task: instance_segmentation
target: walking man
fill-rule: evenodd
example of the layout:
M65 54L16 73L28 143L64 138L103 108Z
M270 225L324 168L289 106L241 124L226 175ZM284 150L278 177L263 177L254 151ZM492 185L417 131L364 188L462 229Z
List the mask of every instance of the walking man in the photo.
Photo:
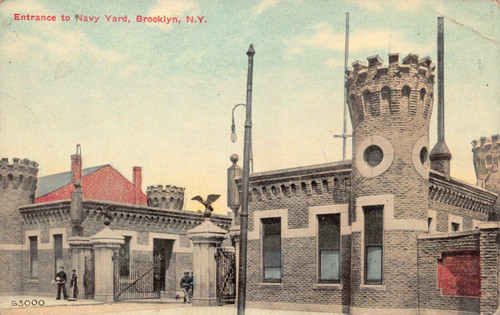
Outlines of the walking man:
M60 270L56 275L55 279L58 284L57 295L56 299L59 300L60 300L61 290L62 290L65 301L68 297L66 290L66 286L65 286L67 279L66 273L64 271L64 267L62 266L60 266Z

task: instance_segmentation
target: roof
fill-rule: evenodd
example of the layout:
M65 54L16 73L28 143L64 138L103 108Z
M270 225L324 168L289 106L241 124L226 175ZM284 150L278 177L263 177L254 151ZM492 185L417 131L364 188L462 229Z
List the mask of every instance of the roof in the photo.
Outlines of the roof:
M72 171L61 173L40 177L38 183L37 198L48 194L66 186L72 182ZM96 171L110 165L108 164L103 165L87 168L82 170L82 178Z

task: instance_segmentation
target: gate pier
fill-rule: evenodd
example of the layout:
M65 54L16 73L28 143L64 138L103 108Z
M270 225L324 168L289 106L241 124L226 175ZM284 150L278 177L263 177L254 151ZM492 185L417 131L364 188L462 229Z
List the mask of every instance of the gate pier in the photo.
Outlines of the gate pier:
M90 237L90 243L93 245L95 254L95 287L94 300L98 301L111 302L113 301L113 290L114 286L113 279L113 267L112 258L113 254L124 242L124 237L121 235L113 231L107 226L105 228L93 236Z
M211 222L207 217L203 223L188 231L188 236L191 240L193 244L193 274L195 283L192 302L193 306L213 306L218 305L217 296L217 274L216 261L217 249L228 233Z
M68 243L70 247L72 260L72 268L76 270L77 280L77 286L79 290L77 297L78 299L82 298L86 298L84 289L85 287L84 281L85 277L85 266L86 258L91 257L92 253L92 246L88 237L77 236L73 236L68 239ZM68 272L72 272L69 269Z

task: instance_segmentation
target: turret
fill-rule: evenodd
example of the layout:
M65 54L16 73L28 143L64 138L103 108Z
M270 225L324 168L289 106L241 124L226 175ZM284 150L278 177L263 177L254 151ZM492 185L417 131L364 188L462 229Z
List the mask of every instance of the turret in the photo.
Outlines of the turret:
M23 259L23 245L24 241L23 228L23 220L19 211L19 207L27 205L34 204L37 184L38 165L36 162L25 159L14 158L10 164L8 158L2 158L0 164L0 245L4 250L0 256L0 278L2 282L9 285L4 286L0 286L0 293L21 292L23 275L21 266Z
M178 210L182 210L184 203L184 196L185 188L181 187L166 185L165 187L162 185L157 185L155 186L148 186L147 193L148 203L150 207L165 209Z
M500 174L499 170L500 166L500 135L497 134L490 137L482 137L478 140L474 140L472 143L473 147L472 149L474 166L477 180L477 186L479 186L486 189L500 194Z
M352 265L362 268L353 268L351 273L352 303L353 308L383 308L387 307L417 309L417 288L416 259L400 263L401 252L412 252L416 258L417 234L427 231L428 207L428 187L429 165L428 157L429 125L433 103L434 66L429 58L418 59L418 55L410 54L399 62L399 55L395 53L388 56L388 65L383 65L383 61L378 55L367 58L367 63L358 61L353 64L353 70L348 73L347 88L353 131L353 156L352 189L354 208L352 228Z

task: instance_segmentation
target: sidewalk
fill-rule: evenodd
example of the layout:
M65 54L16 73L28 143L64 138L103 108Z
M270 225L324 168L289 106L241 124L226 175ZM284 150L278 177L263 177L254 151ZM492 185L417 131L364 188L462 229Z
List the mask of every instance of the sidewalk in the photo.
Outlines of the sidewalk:
M237 315L237 310L235 305L208 307L194 307L190 304L184 304L180 302L171 301L162 303L158 300L136 301L130 301L107 303L96 302L92 300L82 300L74 301L56 300L52 298L36 296L0 296L0 315L15 315L20 314L35 315L51 315L55 314L76 315L89 315L93 314L112 315L144 315L209 315L213 314L222 315ZM246 315L309 315L330 314L328 313L305 312L299 311L290 311L259 309L250 309L246 308ZM42 306L19 306L19 300L26 301L39 301L43 300L46 303ZM18 305L13 307L12 301L16 301Z

